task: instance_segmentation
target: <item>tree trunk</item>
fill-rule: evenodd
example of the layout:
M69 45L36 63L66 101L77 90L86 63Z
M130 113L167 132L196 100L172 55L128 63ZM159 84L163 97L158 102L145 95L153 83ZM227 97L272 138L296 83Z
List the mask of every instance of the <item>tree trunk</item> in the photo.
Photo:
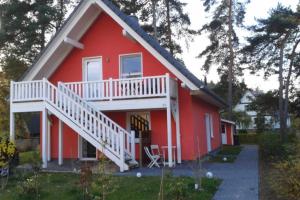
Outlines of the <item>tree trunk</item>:
M170 11L170 5L169 0L165 0L166 8L166 13L167 17L166 15L167 21L167 37L169 49L171 54L174 55L174 51L172 43L172 37L171 26Z
M287 78L285 84L285 93L284 110L284 128L286 131L287 127L288 112L289 98L289 90L290 82L292 71L294 65L294 61L296 53L296 50L300 42L300 40L297 40L293 47L292 52L290 58L290 63L288 71Z
M283 67L284 51L285 43L288 37L288 34L286 34L286 35L282 41L280 45L280 54L279 71L279 108L280 128L280 133L282 142L285 142L286 138L284 122L284 111L283 102L284 104L283 95Z
M157 0L151 0L152 6L152 13L153 19L152 23L153 29L153 35L156 40L158 38L157 29L157 18L156 13L157 11L156 6Z
M228 3L229 8L228 19L228 43L230 54L230 60L228 68L228 116L231 121L232 119L232 92L233 76L234 58L234 54L232 40L233 29L232 10L233 5L232 0L229 0Z

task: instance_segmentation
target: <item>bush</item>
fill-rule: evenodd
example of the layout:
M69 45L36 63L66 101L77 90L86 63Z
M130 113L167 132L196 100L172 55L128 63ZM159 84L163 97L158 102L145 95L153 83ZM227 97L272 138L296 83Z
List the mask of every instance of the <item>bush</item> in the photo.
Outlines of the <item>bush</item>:
M16 148L14 144L15 143L10 142L7 138L3 137L2 139L0 136L0 169L8 167L12 159L15 157L16 153Z
M280 157L283 155L284 151L284 147L281 142L280 136L277 134L272 134L264 133L259 136L259 141L261 156L266 159L271 159L271 160L275 158Z
M258 135L256 134L240 134L238 135L240 143L243 144L258 144Z
M274 175L270 181L270 184L272 189L277 196L281 199L297 200L300 199L300 144L299 141L297 145L290 145L289 147L290 149L294 148L289 155L286 160L281 161L277 163L274 165L277 170L277 171Z
M238 129L238 134L247 134L248 132L248 130L246 129L240 129L239 131Z

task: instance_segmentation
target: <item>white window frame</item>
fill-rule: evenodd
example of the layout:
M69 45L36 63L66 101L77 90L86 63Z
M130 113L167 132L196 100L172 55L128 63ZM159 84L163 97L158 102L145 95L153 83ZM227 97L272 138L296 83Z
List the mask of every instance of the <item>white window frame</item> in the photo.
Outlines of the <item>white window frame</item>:
M95 60L97 59L101 61L100 64L101 62L101 74L102 72L101 76L102 80L101 81L103 80L103 57L101 56L95 56L93 57L83 57L82 60L82 81L87 81L86 65L86 63L90 60Z
M119 57L119 77L120 79L125 78L122 75L122 57L138 56L140 56L141 60L141 71L140 73L132 74L133 75L138 75L140 74L142 78L143 76L143 54L140 52L137 53L124 54L120 54Z
M214 138L214 133L213 120L213 115L211 114L209 114L210 128L210 134L211 138Z

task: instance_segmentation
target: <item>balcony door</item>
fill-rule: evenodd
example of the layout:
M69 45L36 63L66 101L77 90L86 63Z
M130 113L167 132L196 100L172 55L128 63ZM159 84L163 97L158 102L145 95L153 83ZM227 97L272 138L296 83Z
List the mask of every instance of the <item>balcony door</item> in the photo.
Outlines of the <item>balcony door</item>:
M102 81L102 60L101 56L96 58L90 58L84 59L83 66L83 80L88 83L84 85L84 89L83 94L86 99L96 99L100 97L103 85L100 81ZM91 160L96 159L96 148L83 138L80 137L80 142L79 140L80 148L80 158L84 160Z
M91 82L84 85L84 92L83 94L86 99L99 99L102 95L103 83L99 81L103 81L102 59L101 57L97 57L95 58L85 58L83 64L83 80L86 82Z

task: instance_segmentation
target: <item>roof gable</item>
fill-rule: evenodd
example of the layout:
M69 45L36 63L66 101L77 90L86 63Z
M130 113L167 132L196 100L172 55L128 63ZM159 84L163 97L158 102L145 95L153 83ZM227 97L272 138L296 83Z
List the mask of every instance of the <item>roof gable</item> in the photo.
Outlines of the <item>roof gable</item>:
M65 37L70 37L75 40L79 40L103 10L109 15L127 32L154 56L178 78L192 91L200 91L201 95L207 95L217 102L219 104L223 106L226 105L224 101L209 89L196 77L181 63L178 61L153 38L148 34L131 18L122 12L109 0L82 0L77 7L66 21L62 27L52 39L38 57L35 62L25 74L22 78L22 80L32 80L50 76L69 53L73 47L64 43Z

